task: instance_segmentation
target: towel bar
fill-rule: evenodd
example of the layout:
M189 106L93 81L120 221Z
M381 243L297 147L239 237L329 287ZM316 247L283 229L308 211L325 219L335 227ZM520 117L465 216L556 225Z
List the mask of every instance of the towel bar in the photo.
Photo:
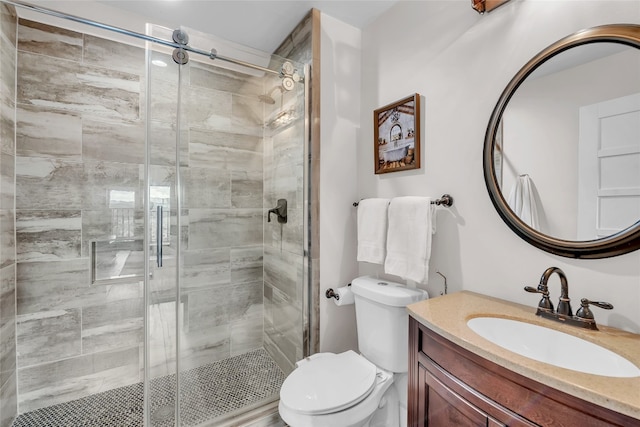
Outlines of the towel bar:
M431 201L431 204L436 204L434 205L450 207L453 205L453 197L448 194L444 194L441 198ZM358 208L359 202L354 202L353 206Z

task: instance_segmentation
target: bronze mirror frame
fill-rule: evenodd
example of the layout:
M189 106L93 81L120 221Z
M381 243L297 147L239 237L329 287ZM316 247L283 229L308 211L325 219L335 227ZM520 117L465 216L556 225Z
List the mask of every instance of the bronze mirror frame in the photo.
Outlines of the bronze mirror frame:
M559 239L542 233L526 225L509 207L499 187L496 177L494 159L495 141L503 114L509 101L523 81L537 68L551 58L571 48L591 43L602 42L620 43L640 49L640 25L632 24L610 24L591 28L577 32L554 43L539 53L521 68L502 93L492 113L485 136L483 156L483 168L485 181L492 203L502 219L518 236L537 248L563 257L588 259L605 258L620 255L640 249L640 220L626 229L604 238L585 241L575 241Z

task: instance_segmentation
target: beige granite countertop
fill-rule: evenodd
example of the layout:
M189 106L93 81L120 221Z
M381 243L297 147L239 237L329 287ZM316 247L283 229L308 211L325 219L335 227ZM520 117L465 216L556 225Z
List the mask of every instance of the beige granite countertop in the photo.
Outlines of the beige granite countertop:
M490 316L524 321L564 332L594 343L613 351L640 367L640 335L600 325L598 332L572 326L535 316L535 308L467 291L463 291L411 304L407 308L410 315L430 329L460 346L482 357L531 379L600 406L640 419L640 377L628 378L616 378L583 373L558 367L531 359L506 350L481 337L471 330L465 323L471 318Z

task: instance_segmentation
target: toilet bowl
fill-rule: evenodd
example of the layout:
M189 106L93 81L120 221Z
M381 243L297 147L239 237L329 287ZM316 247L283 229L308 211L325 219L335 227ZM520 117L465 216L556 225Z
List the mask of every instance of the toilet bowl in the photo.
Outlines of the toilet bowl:
M387 405L383 398L395 379L392 373L379 368L362 356L352 351L337 354L329 353L319 353L298 363L298 367L287 378L281 388L279 410L281 418L292 427L359 427L368 426L371 419L381 405Z
M291 427L406 427L408 351L408 317L405 305L428 298L428 294L424 290L408 288L400 284L365 276L354 279L351 286L355 302L359 354L353 351L338 353L319 353L298 362L297 367L285 380L281 388L279 408L281 418Z

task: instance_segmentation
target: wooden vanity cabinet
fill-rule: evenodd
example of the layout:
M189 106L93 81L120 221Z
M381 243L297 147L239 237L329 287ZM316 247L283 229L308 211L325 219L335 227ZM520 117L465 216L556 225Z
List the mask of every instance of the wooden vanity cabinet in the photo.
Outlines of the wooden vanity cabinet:
M595 405L522 376L483 358L447 340L410 317L409 324L409 370L408 427L459 427L473 427L480 426L491 427L508 426L513 427L542 426L582 427L609 426L640 427L640 420Z

